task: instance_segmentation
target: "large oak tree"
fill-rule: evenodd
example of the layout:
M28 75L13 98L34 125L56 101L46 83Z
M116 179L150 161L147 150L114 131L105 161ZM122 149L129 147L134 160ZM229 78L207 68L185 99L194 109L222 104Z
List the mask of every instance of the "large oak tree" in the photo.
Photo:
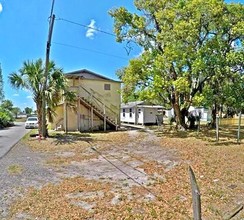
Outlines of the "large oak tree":
M234 68L243 64L244 59L243 54L244 20L244 6L240 4L228 4L223 1L217 0L135 0L134 3L138 11L135 13L129 12L126 8L122 7L110 11L110 15L114 18L114 30L116 34L118 43L124 41L135 43L143 48L142 54L138 57L130 61L129 65L119 71L119 75L124 84L123 91L124 101L134 93L134 97L151 100L155 100L173 107L176 117L177 124L186 129L184 118L190 105L205 99L203 91L207 84L212 90L221 85L219 83L227 81L223 79L233 78ZM238 49L234 44L239 44ZM233 59L238 63L234 64ZM239 57L238 61L235 57Z

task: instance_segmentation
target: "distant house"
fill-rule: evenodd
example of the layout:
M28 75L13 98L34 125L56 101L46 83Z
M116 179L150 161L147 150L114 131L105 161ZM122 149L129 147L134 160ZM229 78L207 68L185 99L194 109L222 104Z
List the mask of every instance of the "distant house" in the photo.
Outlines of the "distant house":
M211 121L212 115L211 110L207 109L203 107L198 107L190 106L188 110L188 114L190 115L190 114L194 116L200 116L200 121L203 122L207 122ZM169 118L170 119L174 117L174 110L172 109L168 109L170 110L165 110L165 114L166 118ZM186 120L187 122L187 117Z
M19 115L18 113L16 118L27 118L27 114L24 112L20 112Z
M117 129L120 123L120 106L121 102L120 95L120 90L121 82L110 79L106 77L85 69L67 73L65 75L68 80L70 90L75 92L77 96L76 104L73 107L64 101L61 102L57 107L55 111L56 114L54 120L50 124L52 129L70 131L87 131L98 130Z
M190 106L189 110L188 111L189 113L194 115L195 116L200 116L200 121L205 122L210 122L212 118L212 113L210 109L207 109L203 107L196 107Z
M121 104L121 108L120 117L122 123L141 124L141 125L150 124L156 124L157 122L157 115L161 112L162 112L163 107L158 105L150 105L146 103L143 101L137 101L133 102L129 102L125 104Z

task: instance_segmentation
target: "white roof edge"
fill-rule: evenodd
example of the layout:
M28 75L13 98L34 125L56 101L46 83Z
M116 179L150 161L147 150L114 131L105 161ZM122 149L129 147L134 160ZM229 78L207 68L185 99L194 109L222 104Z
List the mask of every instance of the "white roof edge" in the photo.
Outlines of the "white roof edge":
M137 107L151 108L165 108L163 106L157 105L140 105Z
M163 106L157 105L144 105L138 104L132 103L134 104L131 103L127 103L129 104L121 104L121 108L133 108L137 106L139 108L165 108Z

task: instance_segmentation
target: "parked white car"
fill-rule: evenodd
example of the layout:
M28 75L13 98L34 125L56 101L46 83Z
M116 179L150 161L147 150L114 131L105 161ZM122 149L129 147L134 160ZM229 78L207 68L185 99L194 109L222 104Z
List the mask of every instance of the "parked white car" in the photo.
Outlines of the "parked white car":
M30 128L30 129L34 128L38 128L38 119L39 118L35 117L31 116L33 117L28 117L25 123L25 127L26 129Z

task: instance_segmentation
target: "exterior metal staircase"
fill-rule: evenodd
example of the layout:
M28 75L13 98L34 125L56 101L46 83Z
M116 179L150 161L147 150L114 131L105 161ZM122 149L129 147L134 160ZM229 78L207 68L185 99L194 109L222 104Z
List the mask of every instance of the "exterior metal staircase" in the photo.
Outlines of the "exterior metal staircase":
M90 110L93 110L93 112L96 116L102 120L104 120L104 124L106 121L106 124L110 126L111 129L117 130L118 126L119 126L118 121L118 113L117 113L109 107L93 93L89 92L88 90L81 86L79 86L79 91L78 95L80 100L80 102L82 105Z

